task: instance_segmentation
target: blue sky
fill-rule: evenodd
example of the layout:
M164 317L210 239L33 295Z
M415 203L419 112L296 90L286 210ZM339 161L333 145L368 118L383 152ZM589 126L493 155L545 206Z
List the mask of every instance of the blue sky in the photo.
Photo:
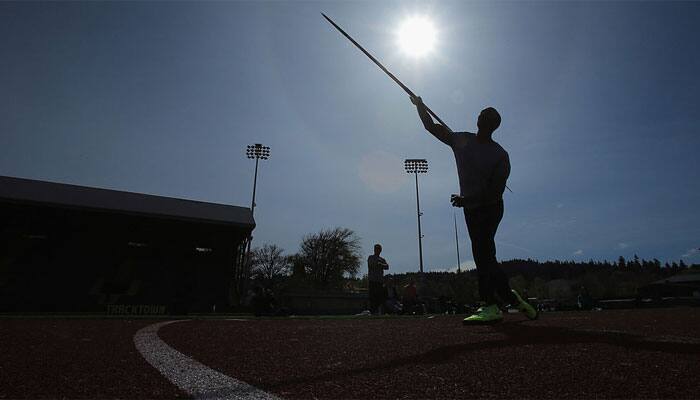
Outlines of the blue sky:
M418 2L0 3L0 174L230 204L250 206L254 162L245 158L245 145L259 142L271 147L271 158L260 166L254 243L274 243L293 254L304 234L336 226L351 228L361 237L366 256L379 241L394 272L415 271L418 264L414 181L403 170L403 158L427 158L431 171L420 177L425 269L444 269L456 266L451 195L459 190L452 151L425 132L407 96L319 15L321 10L332 17L428 103L455 130L475 130L476 116L483 107L496 106L504 120L494 137L510 154L512 171L505 196L506 212L497 236L499 258L598 260L633 256L700 263L700 188L698 154L700 147L700 51L700 3L506 2ZM393 32L405 17L416 14L428 15L439 28L438 45L429 59L411 59L399 52ZM457 213L463 262L471 259L463 219Z

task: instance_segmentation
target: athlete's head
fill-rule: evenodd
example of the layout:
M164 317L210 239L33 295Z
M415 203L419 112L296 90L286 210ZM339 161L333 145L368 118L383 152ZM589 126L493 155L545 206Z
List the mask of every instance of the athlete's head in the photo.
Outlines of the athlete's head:
M374 253L375 255L379 255L380 254L382 250L382 246L379 244L375 244L374 247Z
M481 111L478 118L477 125L479 129L483 131L492 132L496 130L499 126L501 122L501 117L497 110L493 107L489 107Z

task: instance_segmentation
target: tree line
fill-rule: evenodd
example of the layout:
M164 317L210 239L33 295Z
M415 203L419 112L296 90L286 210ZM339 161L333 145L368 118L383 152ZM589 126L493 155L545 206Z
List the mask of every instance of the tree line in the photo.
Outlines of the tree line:
M694 270L700 271L700 265L687 266L683 261L662 264L658 259L640 259L637 255L628 260L621 256L615 261L541 261L530 259L515 259L501 262L501 266L509 278L512 287L530 297L563 301L574 299L582 290L595 299L635 297L640 287L685 271ZM287 255L281 248L273 244L264 244L253 249L247 261L248 286L258 286L273 290L285 290L289 289L325 291L334 290L367 290L366 276L360 276L361 271L366 273L363 268L360 239L351 229L337 227L304 236L296 253ZM448 298L460 304L471 304L478 301L478 283L476 270L460 272L426 272L422 278L416 273L387 274L387 285L394 286L399 294L410 281L422 281L422 295L435 298Z
M517 259L500 262L501 266L509 278L510 286L526 296L541 299L550 299L559 303L570 303L575 302L579 294L584 293L594 299L637 298L640 288L653 282L665 279L676 274L688 272L700 272L700 265L687 265L682 261L662 264L658 259L644 260L635 255L630 261L621 256L616 262L590 260L586 262L566 261L539 261L531 259ZM478 301L478 278L475 270L469 270L461 273L451 272L433 272L426 274L426 293L431 296L446 296L461 304L471 304ZM418 279L417 273L395 274L388 277L398 286L403 286L407 281Z

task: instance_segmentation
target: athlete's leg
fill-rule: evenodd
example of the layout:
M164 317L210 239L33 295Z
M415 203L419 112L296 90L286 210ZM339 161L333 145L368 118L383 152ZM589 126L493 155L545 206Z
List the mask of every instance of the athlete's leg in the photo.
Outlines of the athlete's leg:
M373 314L381 314L381 305L383 301L383 286L381 282L370 281L369 284L370 309Z
M492 289L489 284L490 283L488 267L484 263L484 259L480 256L483 254L482 247L483 240L479 239L484 235L481 233L483 224L481 220L482 216L477 210L469 211L465 208L464 211L465 219L470 239L473 257L475 262L477 272L479 292L479 299L489 304L492 297Z
M498 264L496 257L495 235L499 224L503 216L503 202L492 205L484 206L477 209L468 211L465 208L465 216L472 243L472 249L479 279L479 287L482 300L489 304L496 304L496 295L503 303L513 304L516 300L510 289L507 277Z

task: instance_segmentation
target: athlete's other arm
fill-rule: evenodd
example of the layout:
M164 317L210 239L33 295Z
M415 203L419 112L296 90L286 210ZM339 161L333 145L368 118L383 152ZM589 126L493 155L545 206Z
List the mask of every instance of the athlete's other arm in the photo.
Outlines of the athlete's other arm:
M499 162L495 168L484 190L483 196L485 201L489 202L501 199L505 189L507 180L509 176L511 167L507 153Z
M445 126L434 122L420 96L411 97L412 104L416 105L419 116L426 130L442 142L448 145L452 145L452 132Z

